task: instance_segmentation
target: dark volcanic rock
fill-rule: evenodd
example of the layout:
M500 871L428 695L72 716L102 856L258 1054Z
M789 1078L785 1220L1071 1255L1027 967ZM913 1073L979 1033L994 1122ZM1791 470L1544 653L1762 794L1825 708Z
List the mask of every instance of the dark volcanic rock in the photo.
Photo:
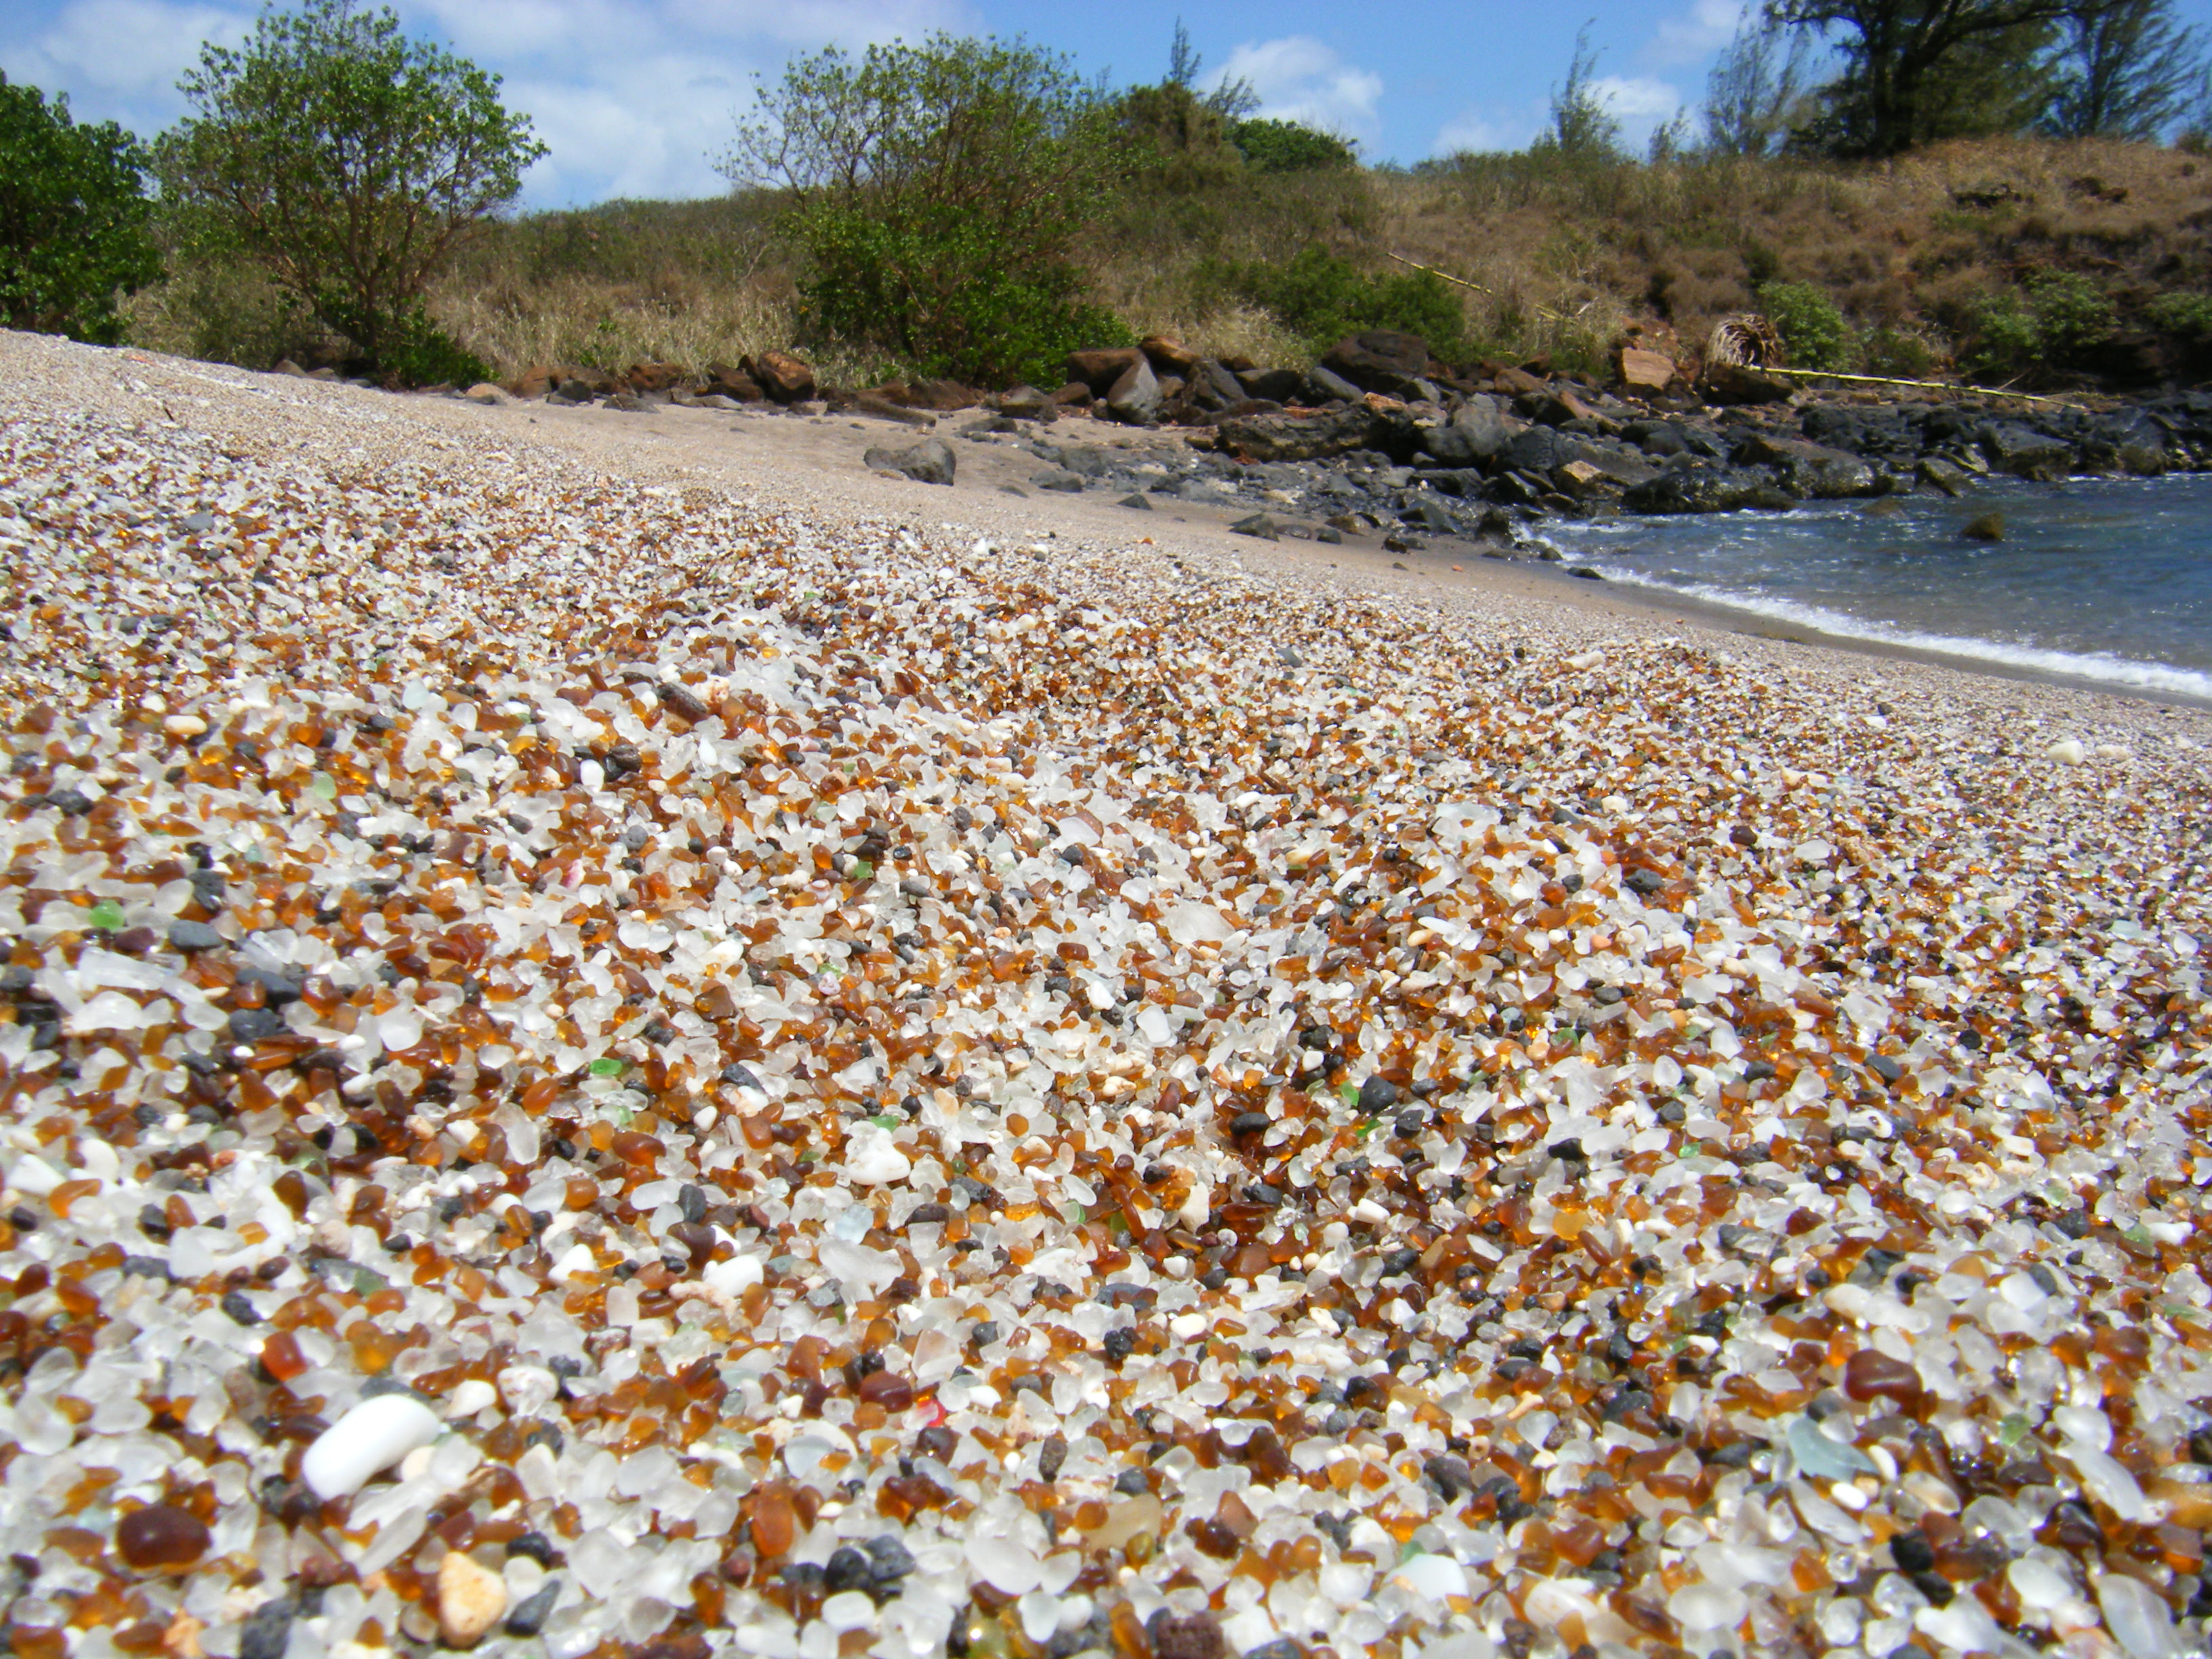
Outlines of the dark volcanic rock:
M1218 428L1218 447L1225 453L1237 453L1255 461L1292 461L1325 459L1375 447L1381 422L1375 412L1362 404L1309 416L1267 415L1224 421Z
M903 450L873 447L866 452L864 462L871 470L896 472L919 483L950 487L953 483L957 462L953 451L941 440L933 438Z
M1426 375L1430 359L1425 342L1419 337L1394 331L1374 330L1357 334L1333 347L1322 359L1322 366L1362 390L1402 395L1411 388L1411 383Z

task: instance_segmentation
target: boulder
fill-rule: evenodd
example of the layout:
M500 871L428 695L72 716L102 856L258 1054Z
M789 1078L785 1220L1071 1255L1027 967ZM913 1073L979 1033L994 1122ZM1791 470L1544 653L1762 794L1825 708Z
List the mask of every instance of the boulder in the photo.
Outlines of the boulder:
M1165 337L1155 335L1142 339L1138 349L1152 365L1157 373L1164 375L1170 374L1188 377L1201 361L1200 355L1179 343Z
M1056 408L1078 408L1086 406L1094 401L1094 394L1087 384L1079 381L1070 381L1051 394L1048 401Z
M1497 391L1509 396L1516 396L1540 394L1547 390L1547 383L1525 369L1510 367L1498 369L1491 378Z
M892 399L913 409L945 413L973 407L985 401L981 392L951 380L924 378L895 384L898 394ZM883 388L888 396L890 388Z
M1824 499L1841 499L1885 494L1886 487L1869 464L1850 453L1807 441L1755 433L1738 444L1732 458L1739 464L1774 466L1784 488L1799 495Z
M1043 417L1055 407L1048 394L1035 387L1024 384L1016 386L987 402L1002 415L1017 419L1036 420Z
M1447 467L1463 468L1492 459L1504 451L1521 424L1506 415L1497 398L1481 393L1469 397L1449 422L1423 428L1420 444L1424 452Z
M1596 419L1596 413L1570 389L1563 388L1545 394L1533 400L1533 405L1524 405L1531 418L1541 424L1554 427L1563 426L1572 421Z
M1395 331L1373 330L1356 334L1334 346L1322 358L1321 366L1364 390L1395 393L1412 381L1427 374L1430 359L1425 342L1419 337Z
M553 401L568 404L584 404L591 402L596 394L592 384L580 378L570 378L561 382L550 395Z
M1144 361L1143 354L1136 347L1080 349L1068 354L1064 368L1069 382L1085 385L1094 395L1106 396L1113 386L1133 366Z
M1647 514L1707 514L1744 509L1786 510L1796 505L1796 500L1760 473L1702 465L1674 468L1626 491L1622 505L1630 511Z
M1055 451L1048 447L1039 447L1039 453L1054 459L1066 471L1085 478L1103 478L1111 473L1117 459L1114 452L1099 447L1069 445Z
M481 382L469 386L465 394L469 400L482 404L493 405L507 402L507 394L497 386L489 382Z
M1625 391L1633 396L1654 395L1668 390L1676 377L1676 367L1671 359L1659 353L1632 346L1622 348L1617 366L1618 377Z
M689 374L681 365L665 362L649 362L632 365L622 377L630 392L638 394L658 394L668 392L685 381Z
M562 377L557 365L542 363L532 366L507 384L507 390L518 398L534 398L548 396L560 383ZM292 366L289 372L304 374L296 366ZM285 368L285 364L279 364L280 372Z
M1281 404L1288 404L1297 400L1304 391L1306 376L1295 370L1279 369L1238 371L1236 377L1251 398Z
M926 429L935 427L936 416L890 398L878 390L866 390L854 393L848 405L851 411Z
M1361 389L1328 368L1317 364L1306 378L1306 391L1316 404L1357 401L1362 395Z
M1140 355L1114 382L1106 398L1109 410L1115 419L1127 424L1149 425L1158 421L1164 399L1162 387L1148 361Z
M769 399L789 405L813 399L816 391L816 380L811 368L796 356L775 349L742 361L739 367L757 383Z
M1248 400L1249 393L1236 374L1218 361L1206 361L1195 365L1189 373L1185 390L1186 399L1199 410L1216 413Z
M2069 444L2020 422L1993 421L1984 423L1978 434L1980 447L1993 468L2032 481L2051 481L2066 477L2073 470L2074 454Z
M738 403L757 403L763 400L765 394L759 382L745 371L718 362L708 364L702 373L705 393L732 398Z
M951 487L953 483L957 463L953 450L942 440L933 438L905 449L872 447L866 451L863 460L869 470L897 473L919 483Z
M2006 529L2004 518L2001 513L1991 512L1978 516L1964 526L1960 532L1962 538L1984 543L1998 543L2005 539Z
M1708 366L1700 386L1701 393L1709 404L1731 406L1787 401L1793 390L1787 381L1741 364L1717 362Z
M1260 462L1310 460L1332 457L1375 447L1381 420L1364 402L1309 415L1271 414L1224 420L1217 429L1216 448Z

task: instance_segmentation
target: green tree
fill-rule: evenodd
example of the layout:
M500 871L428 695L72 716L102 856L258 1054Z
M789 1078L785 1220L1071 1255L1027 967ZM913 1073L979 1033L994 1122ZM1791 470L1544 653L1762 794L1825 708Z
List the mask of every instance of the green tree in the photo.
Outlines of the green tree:
M1548 128L1539 136L1530 149L1578 160L1610 160L1620 155L1620 125L1593 85L1598 55L1588 44L1589 24L1577 35L1566 80L1552 92Z
M204 46L198 68L179 82L194 112L160 142L155 160L166 191L253 259L386 374L405 380L447 379L484 371L428 325L422 305L429 280L454 250L519 193L524 171L545 153L526 118L501 105L498 78L439 47L405 38L392 9L362 10L354 0L307 0L295 14L265 9L241 49Z
M1808 94L1813 38L1808 31L1787 26L1771 17L1753 13L1744 20L1710 72L1703 114L1707 149L1720 155L1764 156L1775 149L1802 115L1801 106Z
M1235 121L1229 135L1248 167L1260 173L1288 173L1313 171L1352 166L1357 159L1353 144L1334 135L1291 120L1269 118L1253 118Z
M800 284L803 313L813 335L880 349L919 371L990 384L1053 374L1066 350L1127 333L1083 296L1085 282L1073 256L1076 240L1105 204L1121 171L1112 100L1103 88L1079 79L1065 58L1028 45L933 35L922 43L871 46L859 61L835 48L790 63L779 81L758 86L755 109L718 165L733 184L778 187L787 192L787 227L806 264Z
M2153 143L2180 121L2207 74L2203 33L2177 21L2171 0L2103 0L2102 3L2081 5L2064 20L2057 58L2058 88L2043 125L2057 137L2102 137Z
M2075 7L2101 0L1767 0L1765 16L1783 27L1836 32L1844 71L1821 92L1826 109L1802 135L1807 146L1839 155L1887 157L1940 138L2017 131L2031 124L2049 101L2052 82L2047 52L2058 23Z
M123 335L116 300L158 279L162 264L147 228L151 210L143 187L144 155L131 136L112 123L75 125L64 96L49 105L37 88L12 84L0 73L0 321L13 329L57 333L94 343L115 343Z

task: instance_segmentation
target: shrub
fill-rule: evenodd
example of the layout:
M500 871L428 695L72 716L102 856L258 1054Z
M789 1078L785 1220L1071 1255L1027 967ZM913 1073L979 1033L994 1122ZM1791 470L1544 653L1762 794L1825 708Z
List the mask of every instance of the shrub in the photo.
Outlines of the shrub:
M1968 367L1984 374L2020 374L2064 365L2067 360L2108 337L2116 319L2111 299L2092 280L2074 272L2045 271L2032 276L2022 287L1983 296L1968 307L1967 318L1973 343Z
M1936 344L1918 332L1883 326L1869 331L1860 343L1861 366L1869 374L1904 379L1925 378L1941 366L1944 356Z
M143 191L143 154L133 138L113 123L79 125L72 122L64 97L48 104L38 88L11 84L0 74L0 320L12 329L58 333L94 343L114 343L123 334L116 299L157 280L162 267L149 231L150 207Z
M1250 301L1270 310L1318 353L1349 335L1366 329L1394 329L1421 336L1438 359L1457 365L1472 356L1462 306L1453 289L1429 272L1363 273L1345 259L1310 246L1285 264L1249 264L1231 273L1228 285Z
M2200 339L2212 339L2212 293L2169 292L2156 295L2145 307L2145 316L2154 328L2167 333Z
M872 46L858 63L835 47L790 64L778 83L759 88L756 117L742 123L721 169L734 180L784 186L790 193L787 228L805 264L799 282L802 318L816 338L885 350L919 371L989 384L1050 375L1068 348L1097 343L1113 331L1097 307L1086 303L1073 243L1104 201L1117 166L1110 109L1097 89L1078 77L1065 58L1025 45L939 36L919 45Z
M526 118L507 113L498 99L498 79L441 49L404 39L392 11L362 12L352 0L307 0L295 15L265 11L241 50L204 46L199 67L179 83L195 112L159 143L156 167L181 210L260 263L324 323L355 343L375 370L398 380L471 362L423 319L426 287L451 252L519 192L524 169L545 153Z
M1352 145L1331 134L1290 120L1255 117L1235 123L1229 135L1246 165L1261 173L1292 173L1352 166L1357 159Z
M1765 284L1757 291L1760 307L1784 341L1790 366L1810 370L1847 371L1856 355L1856 339L1838 307L1824 293L1808 284L1776 282Z

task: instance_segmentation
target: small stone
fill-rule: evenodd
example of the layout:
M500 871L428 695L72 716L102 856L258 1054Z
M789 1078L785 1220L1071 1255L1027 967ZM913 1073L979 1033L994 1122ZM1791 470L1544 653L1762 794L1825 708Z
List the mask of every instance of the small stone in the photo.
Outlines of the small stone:
M289 1643L290 1629L297 1611L296 1604L289 1599L278 1599L264 1603L245 1620L240 1627L237 1651L239 1659L283 1659Z
M1231 533L1273 541L1280 539L1281 529L1272 518L1263 513L1249 515L1229 526Z
M324 1500L354 1493L373 1475L393 1465L419 1447L431 1443L441 1431L441 1419L423 1403L405 1395L393 1394L362 1400L311 1443L301 1464L301 1478Z
M940 439L931 438L918 445L899 449L871 447L865 453L864 463L870 470L896 473L921 483L950 487L954 483L957 459L949 445Z
M1121 499L1116 504L1124 507L1148 512L1153 510L1150 501L1142 493L1133 493Z
M561 1591L560 1581L554 1579L548 1581L516 1605L507 1615L503 1626L506 1634L512 1637L527 1638L538 1635L554 1609Z
M507 1593L502 1576L479 1565L464 1552L453 1549L446 1555L439 1569L437 1614L441 1638L447 1646L459 1648L470 1647L483 1637L507 1610Z
M1358 1109L1369 1115L1378 1115L1391 1109L1401 1099L1401 1092L1396 1085L1378 1075L1371 1075L1361 1084L1358 1093Z
M189 1511L173 1504L155 1504L131 1511L116 1524L116 1551L126 1565L141 1571L190 1568L204 1557L212 1540L209 1528Z
M188 920L179 920L172 923L167 932L167 942L173 950L190 953L223 948L228 942L212 924Z
M2002 513L1992 512L1980 515L1968 522L1960 531L1961 538L1984 543L1996 543L2003 541L2006 536L2006 523Z

